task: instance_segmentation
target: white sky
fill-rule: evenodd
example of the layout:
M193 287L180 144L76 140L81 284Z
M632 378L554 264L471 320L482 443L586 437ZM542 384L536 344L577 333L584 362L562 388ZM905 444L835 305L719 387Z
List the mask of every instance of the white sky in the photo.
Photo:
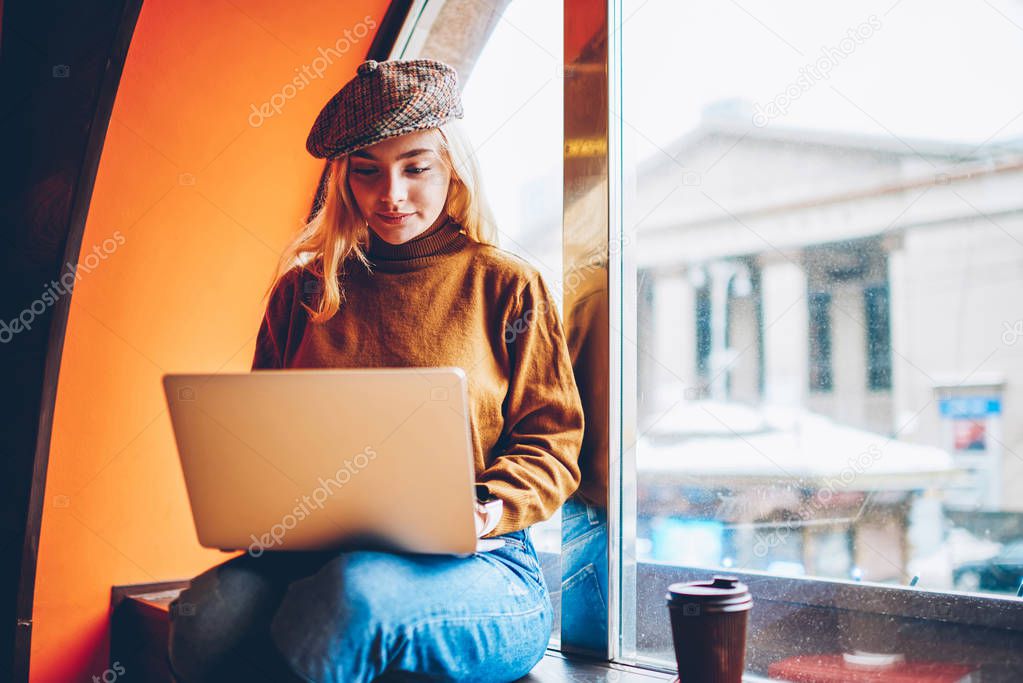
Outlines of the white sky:
M1023 0L860 0L843 3L808 0L720 0L696 2L673 0L624 0L623 77L625 131L663 147L698 124L705 105L732 97L764 105L796 80L802 67L818 61L824 47L840 48L846 33L875 16L873 34L838 59L827 80L817 80L793 102L787 114L770 121L767 126L801 127L903 137L971 141L1023 139ZM488 192L504 231L536 221L530 211L560 212L562 133L562 84L558 70L562 57L561 2L554 0L513 0L465 87L466 124L477 147ZM641 155L657 151L644 141L638 148Z
M626 1L623 74L627 119L660 144L695 125L704 104L723 98L739 97L766 103L798 77L800 68L817 60L825 47L837 47L849 29L866 23L872 14L880 27L835 66L829 79L819 81L795 102L778 124L879 134L889 130L900 136L982 141L1009 124L998 137L1023 136L1023 2L1016 0L865 0L844 3L803 0L716 0L712 2L679 2L675 0Z

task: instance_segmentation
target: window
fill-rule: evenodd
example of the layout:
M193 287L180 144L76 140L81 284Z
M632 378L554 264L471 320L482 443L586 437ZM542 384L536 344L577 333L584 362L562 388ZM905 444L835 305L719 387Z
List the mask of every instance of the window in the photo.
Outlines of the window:
M886 284L864 288L864 307L866 311L866 329L868 370L867 379L869 388L874 391L891 389L891 359L888 288Z
M470 126L506 246L539 267L557 296L573 293L562 255L581 249L559 225L599 224L606 208L611 221L607 274L611 287L610 347L608 379L611 405L612 496L622 515L611 515L610 647L615 659L669 670L673 657L663 595L668 584L728 571L751 585L755 603L746 658L751 674L773 677L800 665L795 657L856 651L904 657L993 682L1023 680L1023 613L1013 594L1023 573L1023 421L1014 418L1023 400L1023 323L1017 304L1023 281L1023 99L1015 69L1023 57L1023 5L1007 0L933 8L921 0L851 3L771 2L677 3L670 0L610 0L605 36L598 27L599 3L566 3L573 15L562 20L560 3L500 2L503 11L463 92ZM572 616L578 607L560 604L560 518L534 528L555 606ZM609 112L592 86L604 73L596 61L561 71L562 34L586 55L609 53ZM600 117L611 122L610 150L602 149ZM583 131L566 142L563 120Z
M810 293L809 298L810 368L810 391L831 391L832 385L830 303L830 295L826 293Z
M696 369L697 376L705 383L709 381L711 374L710 362L712 338L710 315L711 308L709 290L703 286L695 291L695 305Z
M859 651L900 656L987 680L1023 680L1023 607L1014 597L1023 576L1018 550L1023 542L1023 364L1019 293L1023 291L1023 96L1009 65L1023 63L1023 5L1009 0L949 5L938 12L921 0L855 3L771 2L679 3L662 0L612 1L611 65L612 121L621 140L617 227L623 245L623 283L634 269L644 272L643 295L674 303L636 314L637 292L621 288L622 408L621 651L623 659L671 669L672 653L663 594L669 583L728 571L751 583L755 602L748 655L749 672L767 678L801 665L794 657ZM681 348L684 363L644 355ZM642 372L633 374L630 353L639 357Z

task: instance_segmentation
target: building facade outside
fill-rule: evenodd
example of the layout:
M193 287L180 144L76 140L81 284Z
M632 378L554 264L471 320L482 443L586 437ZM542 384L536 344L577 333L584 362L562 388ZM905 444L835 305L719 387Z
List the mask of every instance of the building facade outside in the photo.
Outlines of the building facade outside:
M651 208L635 220L638 308L640 535L652 557L675 561L690 559L797 573L904 582L916 573L938 588L956 582L955 567L1023 537L1023 424L1011 418L1023 398L1023 145L983 146L750 126L748 119L708 114L699 126L637 168L636 206ZM706 459L728 464L708 468Z

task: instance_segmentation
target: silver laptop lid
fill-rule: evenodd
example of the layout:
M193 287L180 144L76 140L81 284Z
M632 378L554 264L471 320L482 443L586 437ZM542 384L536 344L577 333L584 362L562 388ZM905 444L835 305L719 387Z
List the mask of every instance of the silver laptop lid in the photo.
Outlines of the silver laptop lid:
M163 382L199 542L205 547L248 550L254 554L276 550L315 550L342 547L348 543L424 553L472 553L476 544L472 509L475 479L468 416L467 380L463 370L447 368L314 369L262 370L245 374L165 374Z

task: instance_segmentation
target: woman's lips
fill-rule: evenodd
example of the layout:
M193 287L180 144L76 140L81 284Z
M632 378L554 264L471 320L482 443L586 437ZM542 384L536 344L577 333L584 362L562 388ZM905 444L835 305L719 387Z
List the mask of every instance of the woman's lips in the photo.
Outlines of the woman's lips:
M383 222L392 225L399 225L405 222L409 218L415 214L411 213L382 213L378 212L377 215Z

